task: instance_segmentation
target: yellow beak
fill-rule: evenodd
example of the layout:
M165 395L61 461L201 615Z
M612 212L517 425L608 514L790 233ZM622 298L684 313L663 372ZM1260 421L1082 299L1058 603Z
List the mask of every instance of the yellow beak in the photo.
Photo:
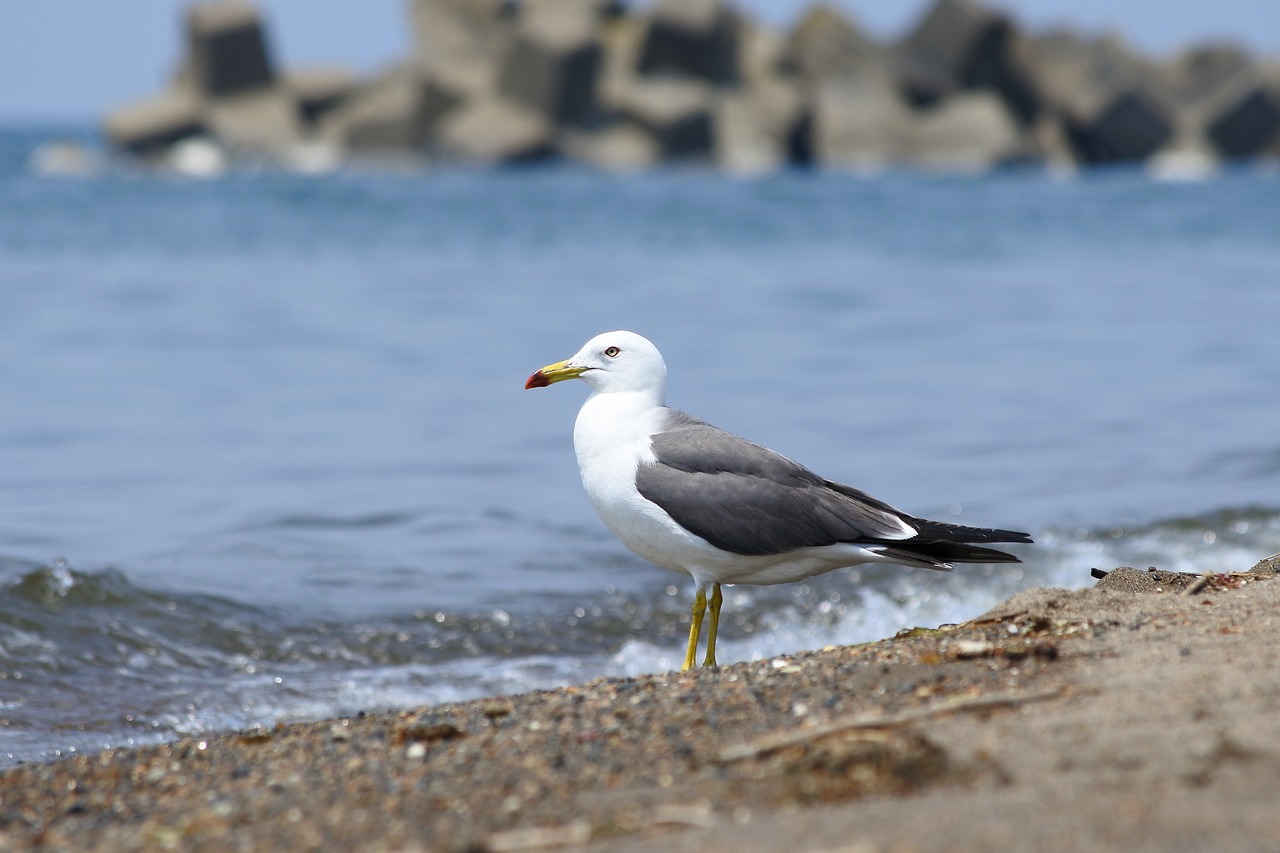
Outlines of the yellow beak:
M554 383L579 377L589 368L570 366L568 359L543 367L530 376L526 382L525 389L544 387Z

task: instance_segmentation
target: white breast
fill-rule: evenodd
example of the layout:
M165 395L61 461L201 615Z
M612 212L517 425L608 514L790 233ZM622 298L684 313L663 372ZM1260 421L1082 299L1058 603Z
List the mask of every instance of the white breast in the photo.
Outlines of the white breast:
M654 462L650 437L663 428L664 409L653 405L650 395L626 393L594 394L583 406L575 423L574 444L583 485L594 508L611 532L632 551L662 567L678 571L688 571L681 556L691 547L697 549L700 541L678 526L665 512L642 496L635 487L635 474L639 464Z

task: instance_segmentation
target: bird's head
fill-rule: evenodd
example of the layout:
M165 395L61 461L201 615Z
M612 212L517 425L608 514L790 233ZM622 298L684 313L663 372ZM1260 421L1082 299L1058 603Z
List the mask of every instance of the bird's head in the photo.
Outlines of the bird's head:
M599 393L649 391L661 398L665 389L666 367L661 354L649 340L633 332L620 330L601 334L591 339L571 358L542 368L530 376L525 385L525 389L543 387L566 379L580 378Z

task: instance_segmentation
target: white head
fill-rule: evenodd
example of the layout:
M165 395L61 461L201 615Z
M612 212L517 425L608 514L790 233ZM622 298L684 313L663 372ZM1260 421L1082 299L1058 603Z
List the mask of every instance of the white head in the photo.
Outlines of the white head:
M629 392L648 392L655 395L657 404L661 404L665 393L666 365L660 353L650 341L634 332L619 330L598 335L590 340L570 359L546 366L530 376L526 383L526 389L546 386L566 379L579 378L588 384L598 393Z

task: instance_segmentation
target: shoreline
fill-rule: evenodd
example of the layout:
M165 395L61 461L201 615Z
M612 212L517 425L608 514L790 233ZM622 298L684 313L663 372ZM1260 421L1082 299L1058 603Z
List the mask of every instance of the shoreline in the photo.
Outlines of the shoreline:
M105 850L183 849L592 850L741 850L1258 849L1280 837L1280 816L1272 793L1280 762L1280 674L1271 651L1280 622L1280 558L1272 557L1247 572L1201 576L1118 568L1087 590L1027 589L964 625L907 631L895 638L698 671L612 679L526 694L183 740L11 768L0 773L0 847Z

